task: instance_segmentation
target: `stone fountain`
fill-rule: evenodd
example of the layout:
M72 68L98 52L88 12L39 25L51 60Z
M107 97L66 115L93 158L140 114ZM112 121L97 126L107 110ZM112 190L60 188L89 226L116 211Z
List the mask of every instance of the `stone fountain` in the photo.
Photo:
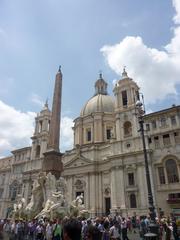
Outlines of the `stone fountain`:
M52 220L59 217L62 218L65 216L83 216L88 214L88 212L83 204L83 194L80 195L74 200L69 204L66 199L67 193L67 189L65 180L61 176L57 181L55 176L50 173L46 174L47 173L40 173L37 180L35 180L33 185L32 194L30 202L27 205L24 198L19 198L17 204L14 204L13 218L24 218L28 219L37 218L37 219L42 218L47 218Z

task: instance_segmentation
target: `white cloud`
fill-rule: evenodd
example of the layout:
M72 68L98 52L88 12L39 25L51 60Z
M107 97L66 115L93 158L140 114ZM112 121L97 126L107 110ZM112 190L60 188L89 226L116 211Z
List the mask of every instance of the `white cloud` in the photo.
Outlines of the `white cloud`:
M40 96L34 93L31 95L31 101L37 105L41 107L45 106L44 105L44 102Z
M21 112L10 106L9 106L1 101L0 102L0 110L1 114L0 121L0 152L2 153L7 150L11 150L15 148L27 146L29 146L31 141L30 142L30 137L32 136L34 128L33 125L35 114L36 113L31 112L27 112L25 113Z
M61 148L60 148L62 151L72 148L73 142L73 132L72 128L74 124L73 123L73 119L69 118L71 117L64 116L63 118L62 116L61 123L61 138L60 142Z
M176 24L180 24L180 1L178 0L173 0L173 6L175 7L176 13L176 14L173 19Z
M22 112L18 110L15 109L15 108L4 103L0 100L0 114L1 112L0 119L0 156L2 159L2 155L6 155L6 152L14 149L19 148L25 147L31 145L31 141L30 137L33 135L34 129L34 122L36 114L37 113L31 112ZM61 150L64 151L71 148L73 144L73 133L72 129L73 125L73 121L74 120L69 117L65 116L63 116L61 120Z
M112 82L113 86L115 86L118 81L117 79L113 79Z
M173 4L174 8L175 6L176 14L173 19L175 24L174 35L169 44L165 46L163 51L154 48L150 48L145 45L141 37L137 36L138 37L127 36L119 43L112 46L107 45L101 48L101 52L102 52L109 66L119 75L121 75L122 69L125 64L127 67L128 75L134 79L137 82L145 96L146 103L153 103L158 100L162 100L170 94L177 95L176 89L176 85L180 83L180 26L177 24L180 24L180 0L174 0Z

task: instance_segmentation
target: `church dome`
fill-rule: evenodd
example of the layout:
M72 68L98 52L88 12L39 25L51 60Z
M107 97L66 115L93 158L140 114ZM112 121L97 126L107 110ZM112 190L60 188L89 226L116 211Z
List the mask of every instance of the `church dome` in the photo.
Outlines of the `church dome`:
M110 113L114 112L114 101L113 97L109 96L107 93L107 84L102 77L102 74L100 74L100 78L96 81L95 86L95 95L90 99L87 102L81 111L81 116L90 115L88 114L99 112L105 112Z
M106 95L98 94L90 99L85 105L81 111L81 116L82 116L97 112L107 112L111 113L114 112L114 101L112 97L108 95Z

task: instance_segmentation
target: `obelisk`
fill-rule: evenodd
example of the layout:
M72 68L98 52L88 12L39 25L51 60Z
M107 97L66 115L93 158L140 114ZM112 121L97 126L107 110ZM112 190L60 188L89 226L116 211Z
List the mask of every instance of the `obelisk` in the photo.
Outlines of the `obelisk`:
M59 149L60 139L60 128L61 110L61 106L62 86L62 76L61 67L59 67L59 69L56 75L55 83L53 100L52 107L52 112L49 130L49 139L47 147L47 151L44 153L44 157L42 167L42 171L47 173L50 172L57 178L59 178L63 169L63 165L61 160L62 154L61 154Z

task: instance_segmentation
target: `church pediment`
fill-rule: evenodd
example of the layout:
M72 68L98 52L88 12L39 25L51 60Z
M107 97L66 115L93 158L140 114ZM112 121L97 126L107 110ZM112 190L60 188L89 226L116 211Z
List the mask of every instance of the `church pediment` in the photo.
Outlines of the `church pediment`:
M92 161L86 158L81 155L80 155L78 156L77 156L73 158L68 162L64 164L64 167L67 168L85 166L93 163L92 162Z

